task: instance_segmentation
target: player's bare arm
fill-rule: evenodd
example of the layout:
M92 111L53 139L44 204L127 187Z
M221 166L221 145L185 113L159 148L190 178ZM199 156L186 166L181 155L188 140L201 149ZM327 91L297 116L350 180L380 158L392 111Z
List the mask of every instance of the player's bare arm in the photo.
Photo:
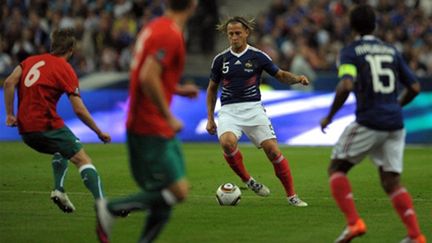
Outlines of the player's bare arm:
M8 126L12 126L12 127L17 125L17 119L14 113L14 99L15 89L17 85L18 84L22 74L22 68L18 65L13 71L7 78L4 83L4 98L6 113L6 125Z
M69 99L73 108L74 111L78 118L85 124L93 131L94 131L102 142L107 143L111 142L111 138L109 134L101 131L95 122L82 100L81 97L71 94L73 95L69 95Z
M331 123L334 116L339 110L343 105L347 99L350 93L353 89L353 84L352 80L348 79L342 79L338 84L336 88L336 92L335 97L332 104L329 112L327 116L321 119L320 123L322 132L325 133L325 128Z
M199 93L199 89L197 85L190 83L186 83L188 84L178 84L176 87L176 91L174 92L178 95L190 98L195 98L197 97Z
M206 126L206 130L207 130L209 134L214 135L216 132L217 127L215 122L214 119L214 113L217 97L218 84L216 83L212 80L210 80L209 83L207 90L207 95L206 99L207 107L207 113L208 121Z
M162 71L162 67L158 61L152 56L146 58L140 70L139 78L141 85L142 92L151 99L153 103L157 106L163 116L164 116L171 127L175 132L179 132L183 127L182 122L175 117L170 110L168 105L164 98L163 91L161 84L162 82L160 78Z
M402 107L406 105L412 101L420 92L421 88L419 83L417 82L408 87L403 90L398 98L399 103Z
M276 73L275 78L278 79L280 82L285 83L290 85L297 84L301 84L305 86L309 85L309 81L307 77L303 75L296 75L290 72L282 70L280 70Z

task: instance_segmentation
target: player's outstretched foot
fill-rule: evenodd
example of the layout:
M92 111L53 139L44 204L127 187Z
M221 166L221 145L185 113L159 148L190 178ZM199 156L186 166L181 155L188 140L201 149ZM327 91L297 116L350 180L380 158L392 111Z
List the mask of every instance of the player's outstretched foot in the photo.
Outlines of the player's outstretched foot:
M367 227L366 229L366 225L362 219L358 219L355 223L356 224L346 226L346 227L342 233L335 241L335 243L346 243L351 242L352 239L356 237L358 237L366 233Z
M96 231L97 237L98 235L99 242L104 243L108 243L114 221L114 217L108 210L107 205L107 201L104 199L97 199L95 205L97 222Z
M294 196L287 197L288 203L293 206L300 207L304 207L308 206L308 204L302 200L296 195L292 195Z
M424 235L420 235L415 238L411 238L407 236L407 237L403 239L400 243L425 243L427 242L426 239Z
M246 184L251 190L255 192L255 194L259 195L260 196L265 197L269 196L270 192L269 188L262 184L258 182L254 179L250 179Z
M50 195L51 200L64 212L67 213L71 213L76 210L75 209L74 205L72 203L69 199L66 193L62 192L58 190L55 190L51 192L51 197Z

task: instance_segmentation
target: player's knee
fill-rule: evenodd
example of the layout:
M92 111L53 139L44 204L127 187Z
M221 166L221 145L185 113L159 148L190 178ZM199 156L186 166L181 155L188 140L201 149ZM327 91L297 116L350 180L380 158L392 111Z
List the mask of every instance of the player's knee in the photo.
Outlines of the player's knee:
M224 140L220 142L221 145L223 150L226 154L230 154L231 153L235 150L237 146L235 142L228 140Z
M340 172L346 174L352 168L353 164L352 165L349 161L341 160L332 160L328 168L328 175L330 176L335 173L338 172Z

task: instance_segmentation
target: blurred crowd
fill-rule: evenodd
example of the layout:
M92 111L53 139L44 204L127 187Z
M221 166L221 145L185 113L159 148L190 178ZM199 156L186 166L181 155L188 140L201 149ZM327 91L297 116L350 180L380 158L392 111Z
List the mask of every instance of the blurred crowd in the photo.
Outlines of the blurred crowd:
M77 33L78 45L71 63L79 75L97 71L128 71L135 36L141 27L148 23L151 19L162 14L165 0L2 0L1 4L0 21L0 73L7 73L24 58L30 55L49 51L49 34L54 28L74 27ZM353 4L363 0L273 0L263 5L263 10L255 19L257 27L251 39L252 44L260 48L270 55L282 68L307 75L313 81L318 71L334 71L338 50L353 38L349 30L348 11ZM432 76L432 0L368 0L376 9L379 15L377 34L380 38L393 44L398 48L419 77ZM196 15L191 20L186 36L189 52L215 53L215 27L219 18L217 0L200 0Z
M48 52L50 44L49 33L56 28L74 27L76 31L78 41L76 50L70 62L79 75L97 71L127 71L130 63L134 40L138 31L152 19L162 14L165 6L164 0L6 0L1 2L0 49L1 53L0 60L0 73L7 73L21 61L30 55L40 53ZM202 0L199 5L195 16L191 22L191 29L199 36L205 35L209 25L214 26L218 22L216 1L212 0ZM191 45L202 45L195 51L206 50L213 50L214 43L201 41L197 37ZM205 21L201 20L205 17Z
M316 76L317 71L335 71L338 52L344 45L353 40L353 36L349 29L349 20L348 16L350 8L353 4L363 2L371 4L376 10L378 15L376 34L379 38L394 45L403 55L418 77L432 77L432 1L427 0L315 0L273 0L270 6L257 17L255 21L257 25L255 33L252 39L256 46L268 53L281 67L296 73L306 74L312 81Z

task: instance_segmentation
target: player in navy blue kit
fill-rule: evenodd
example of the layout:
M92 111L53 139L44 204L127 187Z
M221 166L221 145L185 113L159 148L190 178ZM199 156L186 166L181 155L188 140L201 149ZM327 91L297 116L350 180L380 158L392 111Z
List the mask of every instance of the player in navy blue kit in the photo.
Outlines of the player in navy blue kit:
M210 80L207 92L207 103L208 121L206 129L212 135L217 133L226 160L233 170L250 189L260 196L268 196L271 192L266 186L256 181L248 172L243 163L243 158L238 147L238 141L244 132L252 142L259 148L263 148L267 157L272 163L276 175L284 187L289 204L301 207L308 205L298 197L294 190L293 181L287 159L282 154L278 146L275 134L270 121L261 102L261 96L259 88L262 72L265 71L283 83L308 85L309 81L304 75L298 76L278 68L268 55L258 49L248 45L247 40L253 29L253 22L241 17L233 17L218 26L219 30L227 35L230 47L216 56L212 63ZM217 126L215 121L214 114L219 85L222 86L221 102L222 106L219 112Z
M348 171L368 155L378 168L382 186L407 229L409 235L401 242L426 242L424 235L422 235L418 224L411 197L407 190L400 183L400 177L403 167L403 153L405 142L405 131L403 126L402 107L410 102L420 91L420 85L396 49L371 35L375 28L375 13L370 5L357 5L350 14L350 24L353 31L359 35L354 41L341 50L338 68L338 74L340 81L336 89L336 94L328 115L321 120L321 127L323 131L331 122L333 117L345 102L352 90L356 96L356 120L346 127L333 150L331 158L331 163L328 170L331 192L340 209L346 217L347 226L335 242L349 242L354 238L366 233L366 225L357 212L353 199L351 187L347 175ZM399 96L400 82L405 88Z

